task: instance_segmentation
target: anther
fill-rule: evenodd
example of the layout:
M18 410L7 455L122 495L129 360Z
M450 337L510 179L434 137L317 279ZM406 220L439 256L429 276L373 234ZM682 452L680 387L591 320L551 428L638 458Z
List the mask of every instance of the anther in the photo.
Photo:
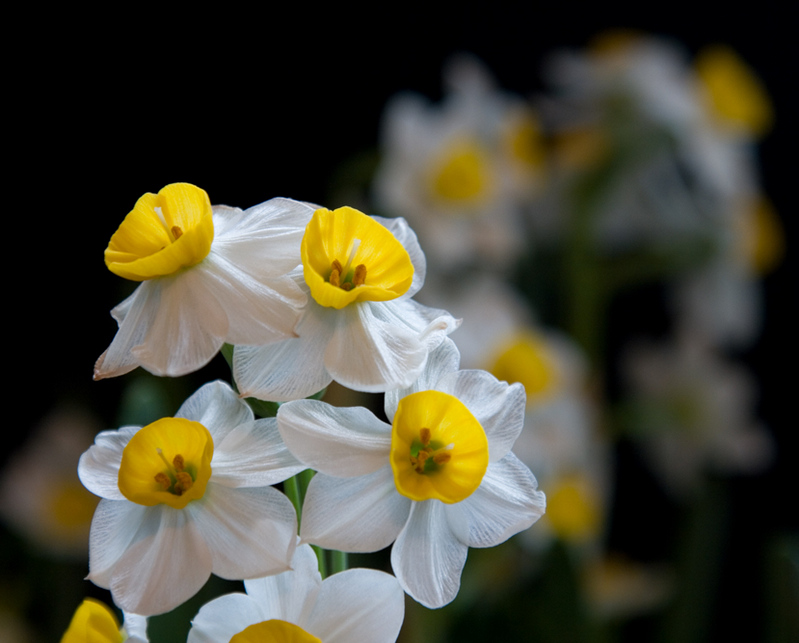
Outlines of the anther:
M176 226L172 226L171 231L176 241L180 236L182 236L183 232L181 228L179 226L175 225Z
M162 472L158 472L154 477L155 480L162 489L164 491L168 491L171 485L171 481L167 475Z
M173 459L173 463L174 467L178 472L185 471L185 462L183 457L181 454L177 454Z
M365 282L367 270L365 264L360 264L355 267L353 282L353 286L359 286L364 284Z
M437 465L443 464L451 460L451 454L447 452L438 452L433 456L433 460Z
M329 279L330 284L336 287L341 287L340 279L343 268L338 260L334 260L332 263L332 270Z
M420 431L420 440L424 446L428 446L430 442L431 438L431 430L428 428L422 428Z
M193 481L190 474L188 472L182 471L176 474L177 481L174 488L176 495L180 495L191 488L193 484Z

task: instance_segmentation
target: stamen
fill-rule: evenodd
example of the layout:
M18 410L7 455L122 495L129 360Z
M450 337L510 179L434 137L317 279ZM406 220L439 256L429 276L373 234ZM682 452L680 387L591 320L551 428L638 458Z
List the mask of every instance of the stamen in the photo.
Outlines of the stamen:
M188 472L182 471L176 474L177 482L175 483L174 492L176 495L180 495L191 488L194 482Z
M447 452L437 452L433 457L434 462L439 465L450 461L451 457L451 454Z
M181 454L177 454L173 459L173 464L176 471L180 472L185 471L185 464L183 456Z
M168 491L172 483L168 476L162 472L158 472L154 477L155 480L162 489L164 491Z
M431 430L428 428L422 428L420 431L420 440L424 446L428 446L430 442L431 438Z
M175 225L176 226L172 226L171 230L172 234L176 240L182 236L183 235L183 231L182 230L179 226Z
M353 286L359 286L364 284L365 282L367 270L365 264L360 264L355 267L353 282Z

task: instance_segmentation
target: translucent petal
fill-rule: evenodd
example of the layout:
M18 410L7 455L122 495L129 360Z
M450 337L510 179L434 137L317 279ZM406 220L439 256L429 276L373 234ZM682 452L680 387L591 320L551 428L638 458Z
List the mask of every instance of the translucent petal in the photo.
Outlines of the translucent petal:
M307 468L288 449L281 437L274 418L251 421L237 426L216 447L213 463L214 483L230 487L254 487L267 486L279 483Z
M296 544L297 523L295 510L285 495L271 487L231 489L211 482L203 500L189 505L186 510L192 515L196 528L207 544L211 556L213 573L227 579L253 578L282 572L288 569Z
M89 574L87 578L101 587L109 588L114 571L114 567L136 536L137 531L149 513L161 511L159 507L149 508L122 500L100 500L91 524L89 548Z
M213 437L215 444L219 443L235 426L253 421L254 415L247 403L240 399L230 386L221 380L204 384L182 404L175 416L198 422L207 428Z
M335 322L331 318L337 311L322 308L311 301L295 330L300 337L264 346L235 346L233 361L233 372L236 383L242 396L274 401L286 401L309 397L329 385L332 378L325 368L323 361L325 349L334 331Z
M355 642L382 643L395 643L404 618L404 593L395 578L383 572L369 569L350 569L327 578L321 587L312 614L303 624L307 631L317 635L325 643L350 643Z
M411 501L396 493L391 468L387 465L374 473L353 478L336 478L318 473L310 483L304 504L300 535L303 541L319 545L327 549L354 552L372 552L386 547L393 542L407 520Z
M203 605L192 621L192 627L188 636L187 643L212 643L229 642L234 635L249 625L265 620L262 614L262 606L247 595L239 593L232 593L217 598Z
M124 447L140 427L123 427L117 431L104 431L96 436L94 445L87 450L81 457L78 466L78 473L81 481L88 490L98 496L112 500L120 500L125 499L118 487L118 473Z
M465 370L445 375L436 386L438 390L449 393L462 401L480 422L486 433L489 443L490 461L496 462L503 458L510 450L524 427L524 418L526 398L524 387L518 383L512 385L499 381L488 372L475 370Z
M312 400L299 400L281 405L277 417L278 427L287 446L307 466L330 475L341 477L352 477L373 472L387 464L391 442L391 427L377 418L365 408L337 408L323 402Z
M447 506L436 500L429 500L421 503L413 503L407 523L400 533L392 549L391 557L392 567L397 578L406 593L426 607L434 609L444 606L454 599L459 589L461 573L466 561L468 549L451 531L445 510Z
M211 556L207 546L189 518L187 512L158 507L146 512L130 544L114 566L110 587L115 603L126 611L148 616L167 612L186 601L200 589L211 574Z
M546 507L545 494L537 489L537 481L528 468L511 453L499 462L490 464L480 488L463 502L447 507L446 512L451 526L463 543L471 547L490 547L500 544L515 534L528 528L542 516ZM465 532L458 526L466 526Z

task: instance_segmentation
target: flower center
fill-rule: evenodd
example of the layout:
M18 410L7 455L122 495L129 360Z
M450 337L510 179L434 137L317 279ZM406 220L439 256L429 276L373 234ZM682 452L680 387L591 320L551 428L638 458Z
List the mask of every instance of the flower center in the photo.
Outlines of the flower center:
M422 391L407 396L400 400L392 425L391 463L396 487L399 493L415 501L422 501L435 498L449 504L462 501L478 488L487 469L489 455L486 435L479 422L462 402L452 395L438 391Z
M304 277L316 302L323 306L340 309L354 302L365 301L387 301L403 295L412 284L414 269L409 254L388 229L367 215L348 207L343 207L332 211L322 208L315 212L305 231L301 247Z
M83 603L77 609L66 632L61 640L61 643L121 643L125 637L120 631L120 627L115 615L107 606L93 599L84 599Z
M125 497L135 503L147 506L165 504L178 509L183 508L191 501L202 497L211 474L211 460L213 456L213 440L207 429L200 423L180 418L164 418L141 429L134 435L124 449L118 477L119 489Z
M512 383L520 382L525 388L529 403L552 394L557 388L559 384L559 375L557 367L545 340L539 336L532 333L522 333L505 342L497 352L497 356L492 366L488 369L496 378Z
M208 196L204 191L190 184L180 183L167 185L157 194L147 193L140 198L112 237L105 252L105 261L108 268L117 275L136 281L141 281L173 274L181 269L197 264L209 254L214 235L212 209Z
M446 148L436 164L432 177L432 191L434 196L444 201L459 204L479 203L485 200L491 186L490 175L490 163L487 152L477 141L466 139L456 141Z
M321 643L320 639L310 634L297 625L277 619L273 619L251 625L232 637L229 643Z

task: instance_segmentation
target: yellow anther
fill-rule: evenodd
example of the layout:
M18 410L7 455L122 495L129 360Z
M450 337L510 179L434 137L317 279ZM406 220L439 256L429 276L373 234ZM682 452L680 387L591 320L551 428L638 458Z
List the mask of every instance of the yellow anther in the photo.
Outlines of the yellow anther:
M175 484L174 491L175 495L182 495L184 492L189 490L193 485L193 480L188 472L182 471L176 474L177 481Z
M450 461L451 457L451 454L447 452L437 452L433 457L434 462L438 465L440 465Z
M355 267L353 282L353 286L359 286L364 284L366 279L367 270L365 264L360 264Z
M431 438L431 432L429 428L422 428L420 431L420 440L424 446L428 446L430 442Z
M174 237L175 241L176 240L182 236L183 233L182 229L178 226L176 225L171 227L171 232Z
M173 463L174 467L178 472L185 471L185 464L183 456L181 454L177 454L173 459Z
M164 491L168 491L172 483L170 479L166 474L162 472L158 472L154 477L155 480L162 489Z

